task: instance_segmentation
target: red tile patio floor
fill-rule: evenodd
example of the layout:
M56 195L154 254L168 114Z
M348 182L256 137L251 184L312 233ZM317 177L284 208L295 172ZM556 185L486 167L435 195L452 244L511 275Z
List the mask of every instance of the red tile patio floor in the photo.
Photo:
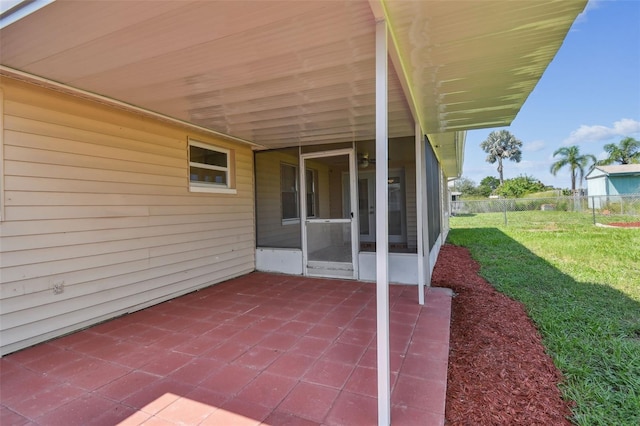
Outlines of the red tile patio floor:
M259 273L253 273L155 306L1 358L0 363L0 423L4 425L235 425L375 425L377 421L376 325L375 284L352 281L318 279ZM418 306L416 286L391 285L390 290L390 342L392 425L444 425L451 296L447 289L427 288L424 307Z

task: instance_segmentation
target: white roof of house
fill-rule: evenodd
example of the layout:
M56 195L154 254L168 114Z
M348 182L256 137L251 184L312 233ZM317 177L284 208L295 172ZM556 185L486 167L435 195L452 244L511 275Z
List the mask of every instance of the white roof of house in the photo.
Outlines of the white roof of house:
M607 175L614 175L629 174L640 173L640 164L629 164L625 165L604 165L596 166L595 169L598 169Z
M54 1L0 28L0 73L15 78L38 77L216 131L266 148L375 139L375 22L386 18L390 31L389 137L413 136L415 119L428 135L448 177L461 175L465 130L509 125L557 52L577 15L584 9L587 0L479 1L294 0L188 1Z

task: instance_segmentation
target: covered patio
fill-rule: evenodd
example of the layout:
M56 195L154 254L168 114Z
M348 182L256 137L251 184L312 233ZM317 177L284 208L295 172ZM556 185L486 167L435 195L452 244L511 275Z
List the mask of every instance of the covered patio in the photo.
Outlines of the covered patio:
M448 230L447 180L461 176L466 130L509 125L533 89L587 1L469 2L360 0L250 1L81 2L16 0L0 14L0 103L0 228L2 260L0 351L2 355L3 421L60 424L181 421L232 424L231 415L250 423L391 424L425 424L443 424L450 296L425 287ZM112 318L117 319L24 351L14 352ZM259 167L260 158L291 149L294 158L274 158ZM376 285L340 280L313 280L311 275L376 281ZM290 277L257 273L209 287L257 270L292 273ZM414 283L414 287L390 286L390 282ZM410 278L395 276L410 270Z
M260 273L252 273L12 354L0 359L1 424L79 425L150 424L231 425L368 425L377 423L376 322L376 287L373 283ZM418 305L415 286L393 285L389 289L391 392L391 412L396 425L444 425L444 419L451 302L451 291L441 288L427 288L424 306Z

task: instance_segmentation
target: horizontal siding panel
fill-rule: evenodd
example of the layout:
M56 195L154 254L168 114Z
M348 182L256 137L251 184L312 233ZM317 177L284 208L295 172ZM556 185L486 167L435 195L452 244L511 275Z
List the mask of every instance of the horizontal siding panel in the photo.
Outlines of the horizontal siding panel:
M190 292L202 287L182 289L178 292L154 299L145 298L139 303L131 307L127 303L133 300L131 298L123 299L103 305L103 313L96 316L96 309L86 308L81 311L68 311L63 316L53 317L44 322L33 323L9 330L3 334L3 354L9 353L86 327L120 315L139 310ZM210 274L211 283L221 282L230 279L249 273L252 269L246 268L244 264L218 268L215 273ZM60 324L57 328L53 324Z
M180 180L180 185L170 186L163 186L152 183L142 184L100 181L98 186L95 181L64 178L52 179L45 176L38 177L26 176L13 176L7 175L5 179L5 186L8 190L30 192L36 191L47 192L58 192L71 193L76 192L102 194L129 194L152 195L180 195L191 194L190 196L221 200L225 198L245 197L251 197L253 193L253 179L243 179L237 186L237 194L222 194L195 192L189 192L189 182L186 175Z
M16 221L10 222L4 222L1 229L3 238L17 236L37 236L50 234L96 230L95 231L127 229L145 226L149 224L150 217L119 217L117 218L94 218L72 219L60 219L53 222L50 220L35 220L20 222Z
M237 189L245 191L253 187L253 178L245 176L241 176L236 178Z
M193 206L189 205L183 206L178 206L172 205L170 206L149 206L149 211L152 216L179 215L202 214L209 214L218 216L225 214L238 214L238 219L251 219L252 215L250 215L251 211L246 208L250 206L226 205L197 205Z
M71 290L77 295L85 295L97 291L124 286L130 286L142 281L158 279L168 275L177 274L187 275L191 269L214 265L219 265L219 261L214 262L202 256L192 257L188 262L174 261L169 260L165 264L158 260L158 265L151 268L147 260L126 262L110 265L104 265L93 268L80 269L67 273L36 278L8 283L4 283L0 286L2 290L3 304L2 313L6 313L24 309L40 304L39 298L50 301L68 298ZM248 247L245 242L243 262L252 263L254 254L254 246ZM65 292L60 295L53 295L52 288L53 282L64 281ZM207 253L215 255L225 253L225 248L217 247L218 251ZM29 293L29 297L16 297Z
M17 350L90 325L95 324L109 318L144 308L195 290L251 272L253 268L242 262L230 262L221 268L217 268L213 273L207 275L203 283L193 280L193 287L185 287L183 282L177 282L172 285L115 300L109 299L100 304L73 310L65 309L63 314L56 316L50 316L47 320L29 323L3 331L3 341L5 353Z
M191 215L160 216L154 216L149 218L149 224L154 226L159 225L170 225L180 223L209 223L211 219L210 215L195 214ZM216 217L215 222L217 225L222 227L227 226L237 226L236 216L234 215L231 217L226 217L224 218ZM246 213L248 216L252 216L252 211L246 209ZM250 229L254 230L252 223L244 222L246 226L251 224Z
M249 245L253 243L254 233L252 229L249 229L245 226L234 226L231 224L228 228L223 228L207 231L204 230L197 233L201 235L189 234L190 238L186 238L181 235L177 235L173 236L169 235L165 238L169 238L173 241L168 244L157 244L151 247L149 255L151 259L169 254L185 252L191 252L220 245L233 245L239 243L245 243ZM235 246L228 246L229 250L233 249Z
M9 282L3 282L0 286L1 295L2 299L15 298L12 302L12 306L16 309L25 309L33 304L32 297L47 291L47 296L51 295L53 284L55 282L64 281L65 286L87 283L87 279L97 280L106 279L111 282L121 276L133 276L139 272L143 277L149 266L148 257L141 260L135 260L128 262L119 263L115 266L110 264L87 269L78 269L59 275L55 274L22 280ZM30 297L17 297L28 293ZM87 288L87 291L95 291L95 289L91 290ZM134 278L132 282L136 282Z
M218 244L220 251L213 254L236 249L236 246L229 248L220 244L220 241L214 241L215 237L207 242L194 243L189 247L166 246L165 251L158 247L149 253L142 261L138 260L114 264L106 264L102 266L85 269L78 269L60 274L55 274L16 281L4 280L0 287L2 298L8 298L30 293L30 297L21 299L27 304L31 303L31 296L37 292L50 291L54 282L64 281L66 287L78 284L86 285L88 280L92 281L103 279L107 280L103 284L117 285L119 276L134 283L140 279L146 279L150 273L152 277L161 276L167 268L177 268L182 271L186 267L175 264L184 261L184 257L172 259L167 255L184 251L192 251L191 258L202 258L201 254L194 252L196 250ZM241 243L237 247L248 247L253 256L253 233L246 233L241 234L239 230L231 228L227 230L220 230L218 237L224 237L230 235L236 235L235 243ZM163 257L154 261L162 266L150 269L150 257Z
M45 165L34 163L5 160L5 174L8 176L20 176L41 177L71 179L98 182L124 182L156 185L181 186L185 185L186 177L161 176L142 173L119 171L95 169L86 167L66 166L61 166L50 164Z
M242 168L246 168L253 169L254 164L254 160L253 151L251 150L247 150L247 152L250 152L250 155L246 155L240 154L241 155L236 155L236 163L237 167ZM231 150L237 151L237 145L236 147L232 147ZM212 145L217 145L217 143L213 142Z
M252 183L248 183L244 185L238 185L236 189L237 189L238 194L252 194L253 192L253 185ZM231 197L232 196L231 194L227 194L227 196Z
M135 141L135 145L146 143L155 149L167 148L171 149L175 148L176 140L167 134L180 134L176 130L157 122L149 122L145 126L145 120L137 120L133 114L116 111L110 108L104 108L93 103L88 102L94 108L83 108L77 99L63 100L58 97L39 97L31 102L14 101L7 95L5 102L6 128L13 130L17 128L13 125L12 118L23 118L35 123L42 123L42 127L18 127L17 130L23 131L27 133L46 134L52 133L56 135L56 129L66 128L72 131L86 131L97 134L96 144L113 137ZM53 103L53 108L47 108L36 104L44 105L48 102Z
M202 197L183 195L155 196L149 195L114 194L84 193L66 193L35 191L31 192L17 191L5 191L6 205L13 206L88 206L117 204L132 205L175 206L185 206L202 207L214 205L218 207L236 206L238 208L252 207L253 203L249 197L233 196L211 198L211 195Z
M182 186L163 186L152 184L136 184L117 182L101 182L98 186L95 181L89 181L70 179L50 179L45 176L41 177L17 176L5 176L5 186L6 190L31 192L35 191L60 192L64 194L76 192L106 194L130 194L153 195L181 195L188 194L188 181L185 175Z
M40 248L59 247L86 243L90 242L97 243L102 242L163 236L197 233L204 233L211 237L235 233L247 232L246 222L226 223L223 228L216 222L203 222L199 223L180 223L166 226L122 227L113 228L106 231L93 228L82 231L70 231L45 234L38 233L30 235L3 236L3 252L7 253L14 251ZM248 233L254 233L250 229Z
M115 231L120 229L127 230L143 226L188 225L196 225L200 224L204 227L209 228L213 226L226 227L231 227L236 220L222 221L207 215L189 215L187 216L132 217L87 218L81 219L61 219L53 221L44 220L37 220L18 222L3 222L2 231L3 236L41 235L94 230L98 232L104 230ZM247 227L253 223L244 223L241 227Z
M2 273L3 283L33 278L51 276L71 272L80 269L88 269L105 265L113 265L134 260L148 260L148 249L140 249L100 255L88 257L84 257L81 262L74 258L42 263L30 264L11 267L3 267Z
M231 250L248 250L250 256L254 255L253 235L242 235L233 241L238 244L229 249L217 246L217 251L197 254L192 248L192 255L185 258L189 259L189 263L184 262L185 256L171 258L168 252L155 252L156 260L153 262L159 266L150 267L150 262L146 256L142 261L138 260L73 270L68 272L11 282L3 282L0 286L2 298L7 299L13 298L11 302L11 310L4 305L4 309L0 309L3 313L33 305L36 301L35 297L39 294L47 298L52 297L52 287L54 282L64 281L65 288L72 288L77 285L83 290L74 290L88 293L122 285L130 285L142 280L159 278L164 275L187 271L197 265L209 265L215 263L205 256L216 255ZM15 296L29 294L29 298L20 298ZM178 252L176 248L172 251Z
M194 244L202 240L208 241L210 245L221 235L215 231L174 234L168 234L143 238L131 238L67 246L61 245L53 247L14 251L4 251L0 264L4 268L69 259L77 259L80 263L82 258L87 257L130 250L147 249L162 246L170 246L183 243L190 243ZM232 236L232 238L221 240L221 244L229 243L236 236Z
M43 177L7 175L5 179L5 187L9 190L19 191L74 192L79 192L99 194L130 194L153 195L179 195L190 194L194 197L218 197L222 198L233 196L229 194L222 194L195 192L189 194L189 182L186 175L182 178L170 178L174 181L172 186L154 184L154 179L147 179L150 183L125 183L114 181L98 181L94 178L90 180L79 180L75 178L64 177L56 179L43 179ZM237 186L238 196L252 197L253 189L253 179L246 179L239 182Z
M82 285L65 285L64 292L56 296L48 289L31 295L29 303L25 303L23 298L13 298L2 300L0 307L3 313L3 327L10 328L18 326L22 323L27 323L45 319L50 315L61 315L65 306L61 302L73 302L78 305L98 305L104 301L107 294L115 298L127 297L136 294L160 289L179 282L197 279L196 287L207 283L208 275L214 272L220 262L230 262L238 265L251 263L251 249L247 248L239 250L240 256L233 252L222 252L222 248L217 249L221 252L216 254L218 261L204 263L201 259L195 259L191 262L165 265L156 269L148 269L135 274L120 275L115 277L84 282ZM41 306L47 306L47 310L37 308ZM60 307L56 311L55 306Z
M127 217L138 216L149 216L149 207L145 206L139 206L113 205L111 206L40 206L35 207L8 206L5 208L6 216L6 220L16 221L54 219L83 218Z
M227 255L231 252L237 251L240 253L243 249L255 250L252 235L245 235L239 238L237 237L231 237L221 238L215 241L203 241L199 244L179 244L174 247L165 246L163 249L159 247L149 251L153 253L153 257L150 255L149 263L150 267L155 267L175 263L185 262L197 260L201 260L206 263L214 263L220 261L219 254ZM200 246L200 248L193 248Z
M25 265L11 266L3 266L2 271L2 284L3 288L11 282L46 277L51 277L56 280L65 280L63 274L72 273L79 270L84 270L106 266L112 266L139 260L144 260L150 266L150 254L148 249L138 249L76 258L67 258L59 260ZM161 256L154 259L153 262L162 265L170 261L166 256ZM195 254L191 253L190 256L184 256L174 261L179 262L187 258L202 256L204 254ZM253 241L253 234L245 234L247 237L247 244ZM2 264L8 263L3 255ZM250 249L254 249L252 243Z
M172 274L166 274L156 278L136 282L135 284L124 285L106 290L91 292L84 296L78 296L72 295L73 289L66 290L59 296L58 302L48 301L39 306L47 308L39 310L37 306L22 310L16 310L3 315L3 326L6 330L28 324L43 322L48 318L63 315L70 306L78 307L91 306L98 308L106 302L110 303L120 299L129 299L135 301L131 306L141 303L146 299L155 299L167 296L183 288L190 291L216 283L215 278L219 271L240 265L246 272L250 264L246 259L228 255L225 263L208 265L201 268L192 268ZM70 294L66 299L59 299L66 294ZM87 312L90 316L95 316L95 312ZM122 302L129 303L125 300Z
M5 145L5 159L10 160L19 161L26 158L31 163L49 164L89 168L104 170L125 171L134 171L138 173L142 173L163 176L177 176L184 179L186 176L186 170L183 164L175 162L172 167L117 159L67 153L31 148L14 147Z
M253 171L253 167L245 167L247 168L241 167L236 167L236 179L248 179L252 181L253 181L253 177L252 175Z
M79 140L73 140L66 138L52 136L51 133L44 135L23 133L16 131L10 131L5 128L5 146L10 146L24 148L40 149L49 152L57 152L61 154L74 154L119 160L126 159L134 162L161 166L182 167L187 160L186 145L179 149L165 150L159 150L153 146L144 146L137 150L131 141L125 141L118 144L114 143L110 144L118 146L98 145L94 141L101 136L94 134L76 135ZM127 148L120 148L123 144ZM148 151L142 151L145 147Z
M252 230L253 226L252 223L253 216L253 212L249 210L243 210L242 212L236 213L225 213L217 214L215 217L216 222L227 222L225 223L234 222L237 220L246 220L245 225L250 227ZM184 215L176 215L178 222L182 218L186 222L190 220L190 218L196 221L201 221L207 218L209 218L209 214L206 213L202 214L193 214L188 217L184 217ZM164 219L169 221L168 216L154 216L153 219ZM155 221L152 223L156 223Z

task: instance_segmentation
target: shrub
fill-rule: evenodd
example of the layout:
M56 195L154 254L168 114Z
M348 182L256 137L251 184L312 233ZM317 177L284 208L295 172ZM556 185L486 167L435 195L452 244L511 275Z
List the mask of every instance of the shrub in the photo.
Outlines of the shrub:
M529 194L542 191L546 189L546 186L541 182L533 177L525 175L522 175L515 178L505 180L503 184L496 189L497 194L504 197L519 198Z

